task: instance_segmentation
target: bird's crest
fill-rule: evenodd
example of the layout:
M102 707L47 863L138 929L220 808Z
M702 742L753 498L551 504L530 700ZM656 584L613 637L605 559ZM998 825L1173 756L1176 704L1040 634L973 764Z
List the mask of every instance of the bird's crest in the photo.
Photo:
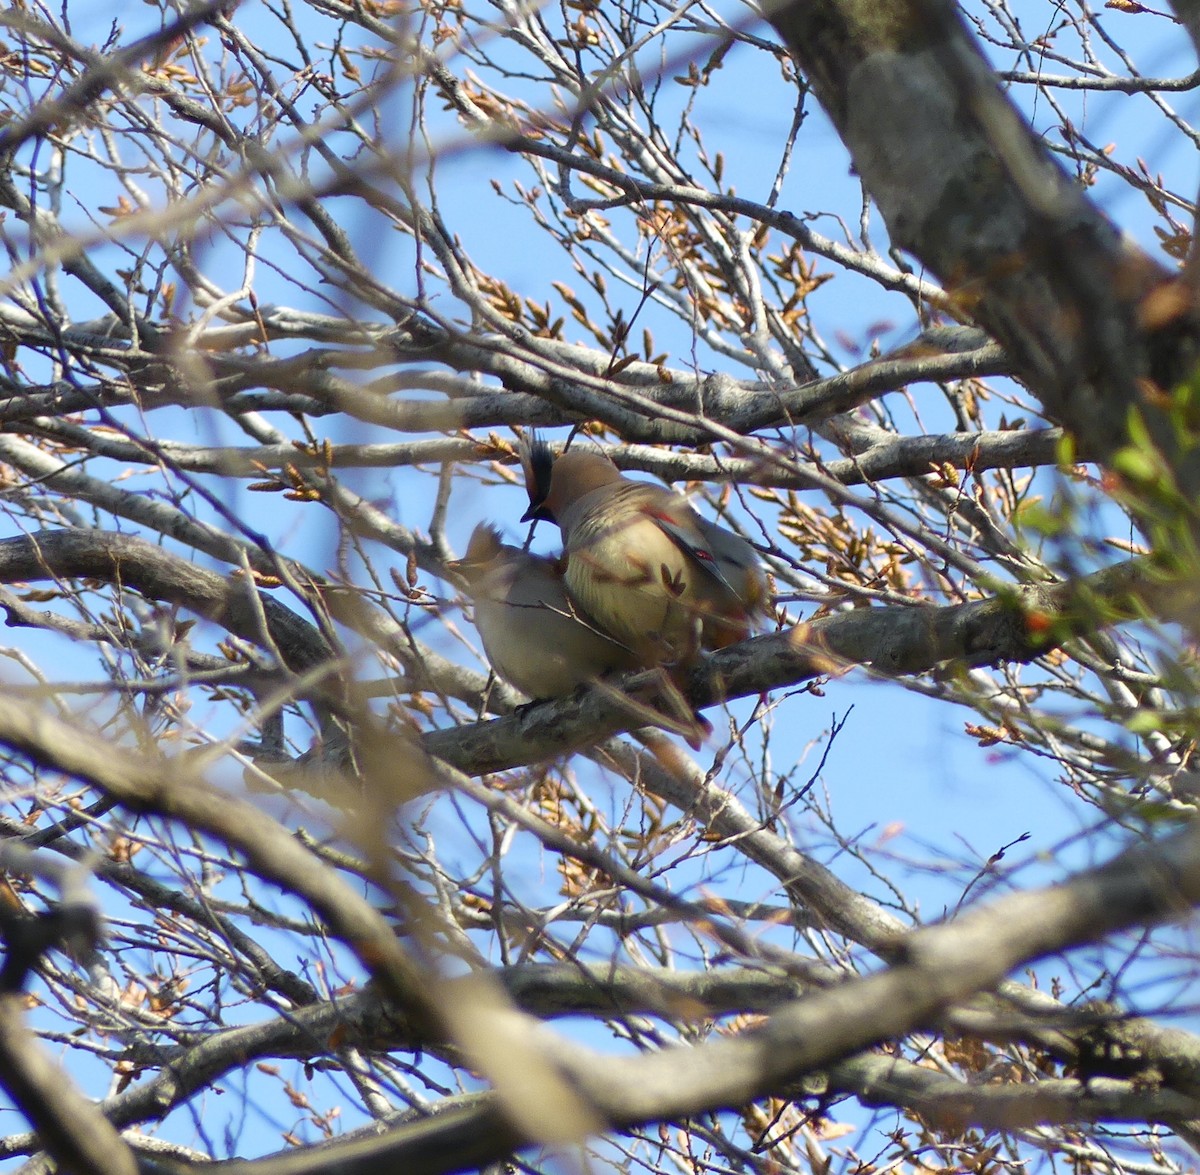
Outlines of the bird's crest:
M529 502L529 508L523 516L522 521L545 517L543 507L550 490L552 469L554 464L554 455L548 443L541 439L537 433L531 433L529 439L522 441L520 452Z
M532 500L543 500L549 489L551 474L554 462L554 455L550 445L534 432L525 447L526 484Z
M493 523L481 522L475 527L469 540L465 554L458 564L476 567L489 563L502 553L503 545L500 531Z

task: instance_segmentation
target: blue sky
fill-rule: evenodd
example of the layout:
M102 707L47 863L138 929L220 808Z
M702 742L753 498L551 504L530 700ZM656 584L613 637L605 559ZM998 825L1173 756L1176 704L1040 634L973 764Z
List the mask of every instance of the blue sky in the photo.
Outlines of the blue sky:
M855 671L826 685L824 698L799 695L782 703L774 718L771 754L776 769L804 781L815 767L834 716L846 722L816 782L816 793L847 842L877 846L890 877L929 919L953 908L991 854L1028 833L1005 857L1006 883L1040 884L1109 852L1115 838L1089 835L1098 817L1058 782L1053 764L1001 747L983 748L961 731L972 715ZM466 148L438 163L441 211L477 264L536 300L551 298L553 278L580 287L548 254L525 212L494 196L491 180L530 182L524 163L494 148ZM791 118L795 90L741 49L732 51L714 87L698 96L699 116L741 196L764 198ZM918 328L909 302L861 280L837 280L823 287L810 301L822 334L840 359L852 363L876 336L885 349L911 338ZM862 200L847 155L815 103L809 100L807 128L780 201L797 214L833 209L855 230ZM1144 155L1152 171L1167 170L1182 193L1196 188L1194 160L1152 130L1146 142L1147 100L1120 95L1081 97L1073 117L1090 138L1119 143L1118 159ZM210 481L235 511L247 511L281 549L321 571L336 566L339 535L328 516L269 495L250 495L243 483ZM430 514L429 481L402 471L347 472L343 478L402 522L421 527ZM519 488L484 490L462 478L454 490L450 535L460 550L475 521L488 516L517 537L523 502ZM1150 70L1184 72L1191 65L1185 41L1164 22L1112 14L1112 27ZM883 902L888 889L836 845L816 815L793 808L788 815L798 844ZM368 243L373 264L399 288L411 288L412 253L406 239L351 216L345 226L355 240ZM225 418L204 410L157 412L149 425L156 433L208 443L246 443ZM1146 205L1119 182L1102 175L1092 194L1143 245L1154 247ZM558 883L551 859L520 839L521 860L513 875L532 904L553 904ZM23 632L9 641L68 675L93 675L93 662L60 639ZM256 1108L263 1122L244 1126L253 1149L269 1149L292 1112L283 1100ZM74 3L70 15L82 40L103 40L112 17L109 5ZM645 317L674 363L689 354L691 341L675 321L650 309ZM450 855L472 853L460 815L447 803L431 822ZM260 302L294 303L296 289L264 265L255 284ZM911 390L928 427L949 427L948 414L935 388ZM396 439L359 423L337 422L321 426L335 442ZM771 897L776 883L748 867L729 889L748 899ZM620 786L593 779L589 784L615 820L630 799ZM674 875L672 885L709 885L712 858L700 857ZM122 11L126 41L156 23L154 9ZM204 261L213 274L223 274L232 253L215 242ZM237 16L246 28L268 27L260 7L249 2ZM190 1110L178 1115L180 1137L199 1127ZM551 528L541 527L536 544L544 550L558 542ZM224 1111L206 1105L200 1113L214 1131ZM608 1042L608 1033L588 1027L581 1034L592 1043ZM816 226L832 237L839 231L833 217L823 217ZM1179 95L1184 116L1195 113L1196 98ZM1037 126L1055 121L1044 109L1032 111ZM1043 8L1030 4L1030 22L1037 27ZM1144 993L1153 1004L1164 998L1157 986ZM859 354L837 342L842 336L859 344ZM465 651L448 641L442 647L465 659ZM79 314L93 314L96 306L80 301ZM882 240L885 231L875 216L872 231ZM976 897L991 884L986 879L971 890ZM733 711L744 718L750 703L739 703ZM289 818L310 823L312 812ZM235 783L232 766L221 778Z

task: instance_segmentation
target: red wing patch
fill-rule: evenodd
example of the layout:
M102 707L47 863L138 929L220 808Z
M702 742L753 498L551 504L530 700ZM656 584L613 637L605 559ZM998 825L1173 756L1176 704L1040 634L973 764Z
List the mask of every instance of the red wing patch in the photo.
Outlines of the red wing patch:
M691 556L699 560L715 563L715 558L709 550L696 546L684 539L680 532L681 524L679 520L667 512L644 507L641 512L648 517L663 525L664 531L682 548Z

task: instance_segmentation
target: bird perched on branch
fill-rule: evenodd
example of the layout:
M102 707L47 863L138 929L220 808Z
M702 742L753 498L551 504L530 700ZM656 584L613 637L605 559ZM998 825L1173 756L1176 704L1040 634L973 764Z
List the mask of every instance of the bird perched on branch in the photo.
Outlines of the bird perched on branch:
M720 648L744 639L767 607L767 583L755 551L744 539L698 515L682 495L666 488L624 477L607 457L596 449L573 449L556 458L545 443L535 439L522 453L530 504L521 521L544 519L558 523L565 543L567 591L599 626L633 651L646 664L692 661L699 647Z
M474 603L475 621L485 652L496 674L535 700L566 696L582 684L612 671L633 669L641 664L631 650L605 634L568 598L559 561L537 556L503 543L495 527L481 522L472 533L464 558L453 565L467 582L467 590Z

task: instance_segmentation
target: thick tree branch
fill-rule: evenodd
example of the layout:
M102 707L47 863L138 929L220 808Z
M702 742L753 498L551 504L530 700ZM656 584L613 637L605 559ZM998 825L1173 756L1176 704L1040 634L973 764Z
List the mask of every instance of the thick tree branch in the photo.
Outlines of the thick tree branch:
M541 1033L536 1043L615 1129L742 1105L761 1096L785 1094L805 1078L876 1042L899 1037L936 1019L954 1003L995 985L1014 967L1115 931L1179 918L1200 901L1200 831L1190 828L1158 843L1131 848L1103 866L1079 874L1060 885L1014 895L945 923L917 931L897 942L903 961L879 973L804 996L769 1016L764 1025L736 1036L629 1058L604 1056ZM524 1142L491 1106L395 1132L395 1136L334 1146L319 1156L323 1170L366 1173L389 1161L419 1172L446 1173L504 1158ZM1197 1100L1174 1093L1141 1096L1125 1082L1102 1082L1093 1092L1074 1082L1050 1082L1044 1112L1054 1121L1071 1114L1106 1116L1133 1108L1169 1119L1196 1115ZM1039 1116L1032 1093L965 1090L946 1086L950 1118L960 1125L978 1113L1010 1126ZM875 1065L868 1057L861 1063L855 1082L880 1096L901 1086L919 1103L939 1082L919 1084L909 1066ZM314 1170L314 1155L222 1165L230 1175L295 1175Z
M1019 587L999 597L961 605L867 608L819 618L778 634L755 638L710 656L688 679L686 695L698 707L788 686L864 664L887 676L925 672L947 661L976 666L1031 660L1074 632L1092 631L1129 612L1134 601L1165 593L1145 565L1131 562L1096 574L1078 583ZM534 706L520 715L428 734L423 741L428 752L467 774L485 774L574 752L603 738L644 724L644 710L632 714L610 690L594 689L581 699L566 699ZM633 681L647 684L645 675Z
M1144 310L1148 296L1168 283L1170 275L1125 240L1059 168L997 85L950 0L821 0L816 3L778 3L766 13L794 54L850 151L871 195L877 200L894 242L925 262L1002 345L1053 419L1072 430L1089 452L1107 466L1130 441L1128 419L1131 405L1140 409L1188 501L1200 492L1200 457L1173 434L1160 404L1144 394L1152 382L1168 388L1189 373L1197 326L1188 308Z

